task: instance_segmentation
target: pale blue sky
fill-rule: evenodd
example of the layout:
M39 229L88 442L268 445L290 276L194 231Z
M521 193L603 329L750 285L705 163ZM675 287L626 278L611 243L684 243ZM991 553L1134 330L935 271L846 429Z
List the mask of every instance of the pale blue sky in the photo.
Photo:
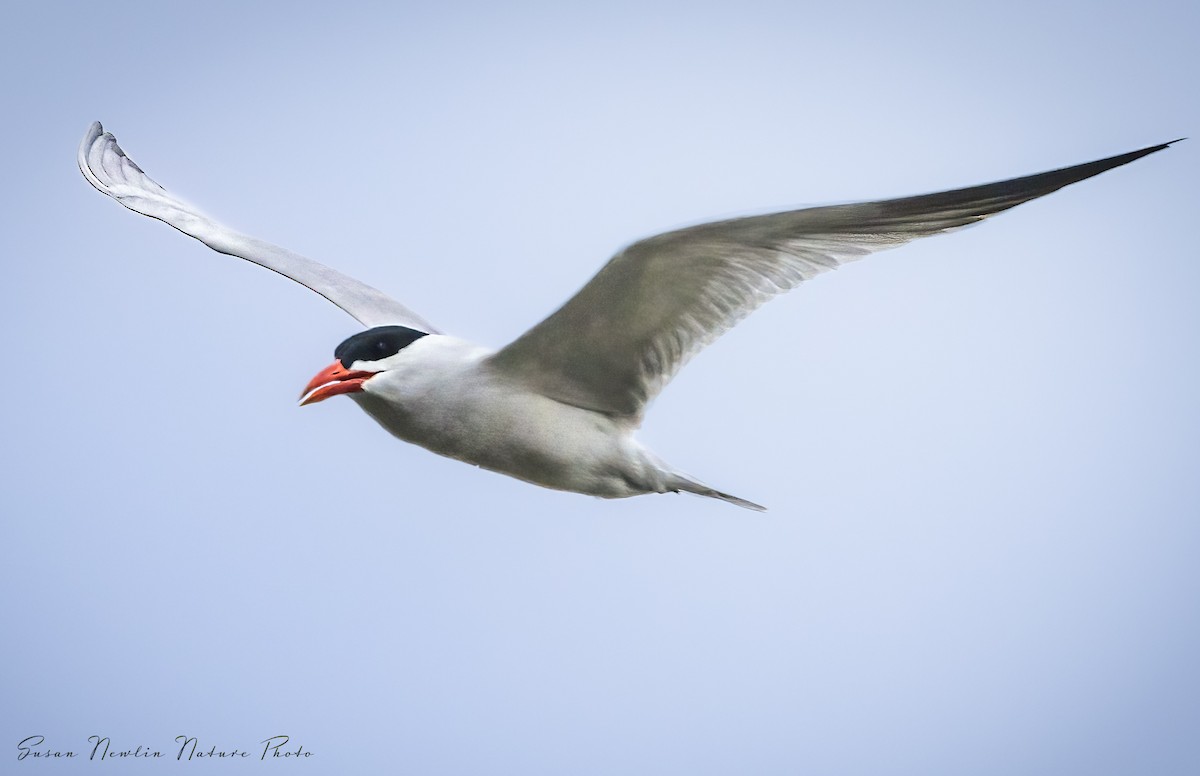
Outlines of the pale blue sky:
M0 77L7 154L0 250L11 278L1 315L12 373L1 387L5 561L1 566L0 756L5 772L81 772L95 763L15 763L17 741L41 733L54 748L85 752L92 733L170 753L180 733L227 750L285 732L316 756L285 767L309 774L1170 774L1200 771L1200 570L1200 377L1195 139L967 230L868 258L773 302L696 359L654 405L642 437L663 457L703 480L771 507L765 516L683 495L610 502L538 489L397 443L346 399L297 409L296 394L357 325L319 297L126 211L89 188L74 166L75 144L99 118L152 177L232 226L322 260L395 295L450 332L499 347L556 307L626 241L683 224L737 214L962 186L1082 162L1199 132L1195 3L607 4L584 10L555 4L330 7L326 4L33 3L8 11ZM263 762L193 764L192 768L260 772ZM182 769L175 761L118 766L148 774Z

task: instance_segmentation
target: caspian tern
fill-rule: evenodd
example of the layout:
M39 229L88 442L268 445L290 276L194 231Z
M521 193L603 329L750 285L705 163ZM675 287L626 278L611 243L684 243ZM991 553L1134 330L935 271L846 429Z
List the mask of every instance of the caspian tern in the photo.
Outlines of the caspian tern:
M316 375L301 396L305 405L345 393L394 436L444 455L549 488L609 498L683 491L762 511L757 504L711 488L664 463L634 438L648 404L690 358L767 300L845 262L922 237L959 228L1168 147L1173 141L1093 162L986 185L898 199L818 207L707 223L645 238L621 250L580 291L553 314L499 351L443 334L411 310L370 287L307 258L224 227L164 190L125 155L113 136L97 122L90 127L77 153L81 172L93 186L135 212L157 219L221 252L262 265L317 292L369 328L337 346L334 363Z

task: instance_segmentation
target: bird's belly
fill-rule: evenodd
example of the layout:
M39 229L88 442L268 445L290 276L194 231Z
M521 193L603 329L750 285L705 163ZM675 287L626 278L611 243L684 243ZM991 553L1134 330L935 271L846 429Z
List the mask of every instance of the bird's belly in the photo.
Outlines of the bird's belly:
M607 416L560 403L542 396L505 390L446 391L407 396L401 403L366 392L353 395L362 408L394 436L440 454L549 488L615 498L658 491L657 468L649 465L642 447L633 438L629 430Z

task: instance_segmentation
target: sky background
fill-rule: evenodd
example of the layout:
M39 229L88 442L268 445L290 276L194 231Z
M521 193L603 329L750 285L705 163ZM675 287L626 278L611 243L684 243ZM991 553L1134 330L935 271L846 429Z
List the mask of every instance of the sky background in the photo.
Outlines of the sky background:
M309 774L1176 774L1200 772L1200 401L1197 218L1200 140L1192 140L969 229L870 257L772 302L694 360L653 406L641 438L665 459L714 486L769 506L764 515L685 495L606 501L540 489L399 444L344 398L298 410L295 398L357 324L318 296L125 210L88 187L75 166L76 143L98 118L152 178L231 226L321 260L398 297L445 330L498 348L551 312L627 241L692 222L805 205L913 194L1044 171L1200 132L1196 3L764 3L465 4L25 3L7 9L0 68L6 183L0 196L6 299L0 315L10 374L0 385L0 476L5 554L0 569L0 761L5 772L90 772L88 736L164 751L166 760L114 766L131 773L287 770ZM253 752L252 761L175 763L176 735ZM258 761L264 738L284 734L315 756L286 766ZM16 762L18 741L36 734L74 762Z

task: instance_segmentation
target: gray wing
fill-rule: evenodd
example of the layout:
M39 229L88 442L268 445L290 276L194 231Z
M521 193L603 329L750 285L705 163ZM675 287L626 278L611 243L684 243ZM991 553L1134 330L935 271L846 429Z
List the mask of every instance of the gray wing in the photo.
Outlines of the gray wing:
M160 220L218 252L244 259L276 272L318 293L368 327L396 324L430 333L438 331L411 310L375 289L312 260L269 243L241 234L219 224L168 192L144 173L122 150L111 133L105 132L98 121L91 125L79 148L78 161L81 172L94 187L133 211Z
M715 222L658 235L635 243L611 259L590 282L558 310L491 358L492 366L545 395L572 405L634 419L690 358L767 300L817 275L876 251L967 225L1167 147L1167 143L1091 163L975 187L906 198L814 208Z

